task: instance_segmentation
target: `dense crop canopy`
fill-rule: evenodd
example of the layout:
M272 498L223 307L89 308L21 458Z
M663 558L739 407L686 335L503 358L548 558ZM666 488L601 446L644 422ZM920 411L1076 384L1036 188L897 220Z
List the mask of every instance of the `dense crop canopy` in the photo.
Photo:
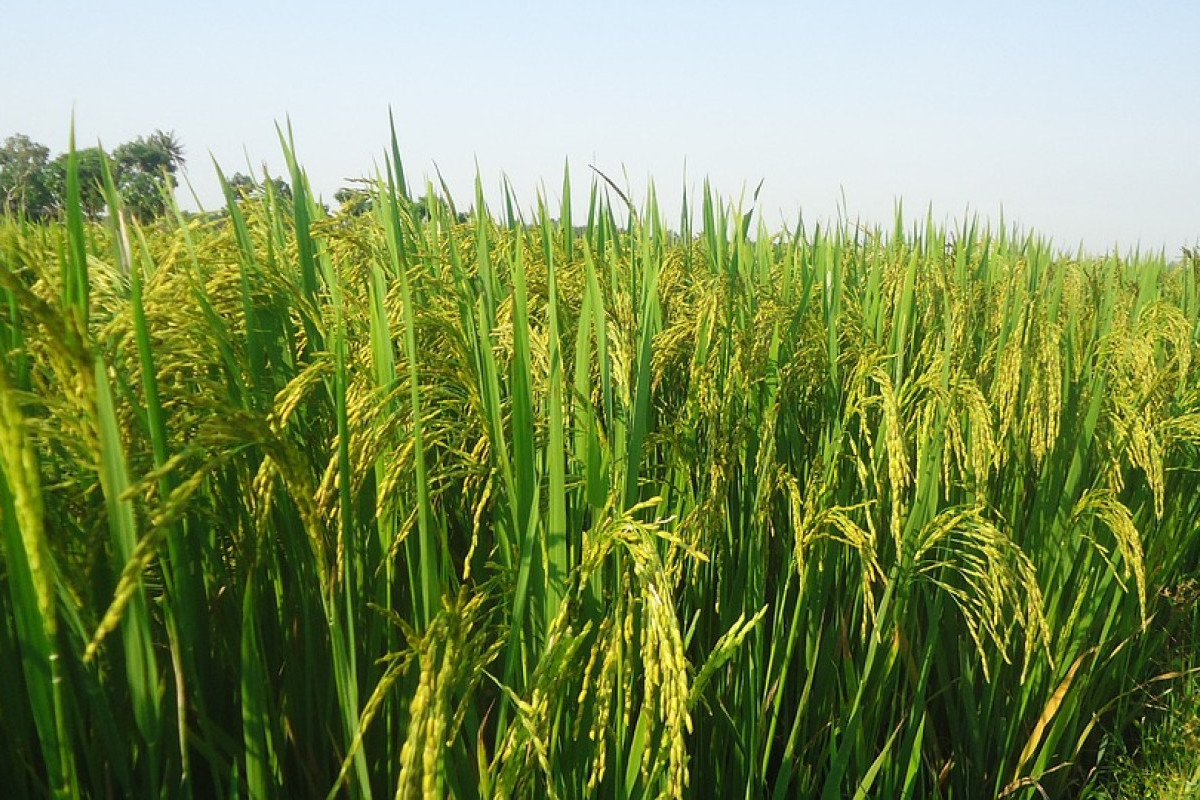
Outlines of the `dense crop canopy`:
M601 187L593 191L586 227L574 228L571 208L490 216L479 191L469 215L429 188L417 214L394 151L363 215L325 214L288 149L292 196L228 194L225 212L140 226L123 213L110 176L108 222L86 223L77 205L63 223L0 222L0 785L19 796L906 797L1061 796L1083 781L1102 736L1130 719L1129 689L1148 675L1200 555L1200 278L1196 264L1168 265L1160 258L1067 258L1034 237L923 225L883 232L847 226L774 235L704 191L701 229L668 230L652 194L640 211L615 215Z

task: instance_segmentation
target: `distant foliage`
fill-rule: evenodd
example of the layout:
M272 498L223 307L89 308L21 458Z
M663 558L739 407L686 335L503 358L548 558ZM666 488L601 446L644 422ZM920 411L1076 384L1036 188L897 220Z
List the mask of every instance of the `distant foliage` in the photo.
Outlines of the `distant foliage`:
M0 150L0 209L9 214L24 210L32 216L37 217L45 215L53 205L49 167L50 149L22 134L17 134L7 138Z
M279 200L290 203L292 196L291 187L286 180L266 174L264 169L264 175L261 179L239 172L234 173L227 181L229 186L237 196L243 199L264 200L270 195Z
M95 218L104 211L103 160L108 158L124 207L133 218L145 222L162 215L166 208L166 193L172 192L176 185L175 175L185 162L183 147L174 133L157 130L151 134L119 145L109 154L97 146L77 150L76 155L81 195L81 209L85 216ZM49 148L21 133L5 140L0 152L0 211L8 215L22 215L35 221L59 216L66 207L66 178L69 153L62 153L51 160Z

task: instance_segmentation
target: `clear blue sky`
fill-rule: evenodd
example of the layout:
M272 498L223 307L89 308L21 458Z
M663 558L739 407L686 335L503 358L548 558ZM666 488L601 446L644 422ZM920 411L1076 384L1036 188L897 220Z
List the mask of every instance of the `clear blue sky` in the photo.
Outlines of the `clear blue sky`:
M228 173L264 163L282 170L274 123L291 116L300 156L317 190L328 198L346 179L372 173L388 142L387 107L393 107L410 180L432 175L435 161L460 202L469 200L476 162L489 188L507 173L526 208L542 181L556 204L565 158L582 189L593 163L641 195L651 175L666 206L675 208L685 182L695 189L706 175L722 194L733 197L765 180L761 207L771 227L834 217L843 198L852 217L888 223L897 197L909 213L956 219L968 208L996 222L998 215L1051 236L1059 246L1166 248L1169 257L1200 237L1200 2L700 2L391 2L41 2L9 3L3 11L4 78L0 80L0 138L20 131L58 151L65 149L72 110L80 144L116 144L159 128L175 131L187 149L189 177L206 206L218 202L210 152Z

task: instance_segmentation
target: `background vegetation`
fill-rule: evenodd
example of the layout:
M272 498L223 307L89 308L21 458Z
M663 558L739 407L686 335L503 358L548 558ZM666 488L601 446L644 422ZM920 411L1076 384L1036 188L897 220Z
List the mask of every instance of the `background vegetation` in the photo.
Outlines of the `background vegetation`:
M1193 617L1200 548L1200 262L1168 268L1162 256L1067 258L1034 236L902 221L886 232L844 225L771 234L748 211L704 193L669 227L652 193L637 210L598 184L578 226L565 176L562 208L523 217L511 195L494 215L478 190L470 213L431 186L413 203L394 143L384 173L349 214L326 215L287 146L290 198L269 179L242 193L228 182L224 217L185 219L162 193L166 219L143 227L110 161L90 183L84 152L67 155L60 220L7 216L0 224L0 738L0 783L19 796L219 796L900 797L1063 796L1083 788L1112 736L1142 712L1135 688L1161 675L1163 646ZM85 196L95 188L107 205L94 223Z
M1184 800L1200 796L1200 685L1197 638L1194 630L1182 652L1176 653L1172 668L1143 689L1146 713L1134 721L1128 736L1121 738L1115 737L1109 744L1116 756L1107 758L1107 766L1098 770L1099 779L1089 786L1088 795L1107 800Z
M104 210L105 200L102 185L103 160L108 156L113 180L119 192L124 210L134 218L143 222L166 213L166 205L161 185L164 181L173 189L175 185L175 174L184 163L183 148L173 133L157 130L151 134L119 145L108 155L98 146L50 158L50 149L20 133L8 137L0 148L0 211L10 215L22 215L34 220L44 220L64 215L68 204L67 170L73 157L78 180L80 210L91 219L97 216Z

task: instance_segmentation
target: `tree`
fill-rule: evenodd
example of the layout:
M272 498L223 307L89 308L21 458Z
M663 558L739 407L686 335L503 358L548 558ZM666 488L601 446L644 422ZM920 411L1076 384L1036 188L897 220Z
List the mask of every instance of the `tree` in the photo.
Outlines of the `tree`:
M157 130L152 134L120 145L112 152L115 163L115 179L126 207L133 216L141 221L147 221L165 213L165 198L162 188L164 180L169 190L173 190L177 183L174 176L176 172L184 163L183 150L174 133Z
M102 188L103 176L103 161L106 156L99 146L76 151L77 168L79 181L81 209L88 218L98 218L105 206L105 200ZM67 206L66 178L70 153L61 153L46 168L47 181L52 199L52 208L54 213L61 213Z
M236 171L228 180L228 184L237 196L243 199L256 199L260 200L266 197L269 185L275 197L290 203L292 196L291 186L281 178L273 178L267 175L264 180L260 181L251 176Z
M166 156L169 162L174 167L170 170L172 174L185 163L184 148L173 131L165 132L157 128L146 140L148 144L155 148Z
M66 178L70 156L64 152L51 160L49 149L21 133L7 138L0 150L0 213L23 213L34 219L43 219L62 212L67 203ZM166 204L164 189L173 190L176 185L175 174L184 164L183 147L174 133L155 130L152 134L121 144L112 152L110 163L115 181L126 208L137 220L146 221L164 213ZM87 216L95 218L103 212L105 203L102 185L104 159L108 157L98 146L76 151L82 210Z
M48 148L23 134L16 134L7 138L0 150L0 212L12 214L23 213L34 219L44 218L52 212L53 199L50 190L48 169L50 152Z

